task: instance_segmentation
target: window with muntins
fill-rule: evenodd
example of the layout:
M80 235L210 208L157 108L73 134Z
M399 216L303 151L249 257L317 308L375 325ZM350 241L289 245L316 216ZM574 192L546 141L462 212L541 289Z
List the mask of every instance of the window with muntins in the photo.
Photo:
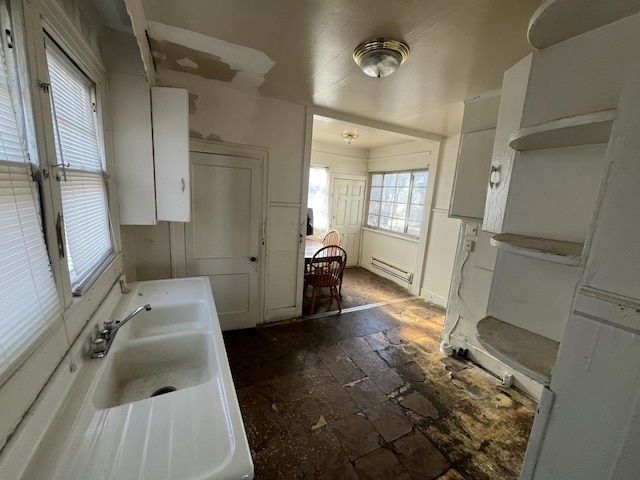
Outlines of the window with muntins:
M112 241L103 163L96 111L95 86L52 40L46 39L46 54L50 85L50 102L54 126L57 163L63 167L59 169L66 245L66 255L74 295L80 295L113 256Z
M20 105L12 100L20 98L18 91L11 95L4 43L0 51L1 60L0 69L0 384L6 379L31 352L40 337L60 314L60 306L52 274L43 233L38 190L32 178L30 162L24 147L17 112Z
M421 229L428 177L428 171L419 171L375 173L371 177L371 185L367 221L368 227L404 234L414 237L419 237Z

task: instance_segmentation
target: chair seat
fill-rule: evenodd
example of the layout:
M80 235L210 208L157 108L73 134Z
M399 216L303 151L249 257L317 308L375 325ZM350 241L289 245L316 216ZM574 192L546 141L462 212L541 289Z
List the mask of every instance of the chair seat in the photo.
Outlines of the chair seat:
M338 288L340 286L343 272L346 264L347 255L345 250L338 246L326 246L319 250L313 257L309 263L307 272L304 277L304 289L305 296L308 285L312 287L311 308L311 314L313 314L315 307L315 302L317 298L328 297L335 298L338 305L339 311L341 311L341 303ZM329 288L329 295L318 295L319 288Z

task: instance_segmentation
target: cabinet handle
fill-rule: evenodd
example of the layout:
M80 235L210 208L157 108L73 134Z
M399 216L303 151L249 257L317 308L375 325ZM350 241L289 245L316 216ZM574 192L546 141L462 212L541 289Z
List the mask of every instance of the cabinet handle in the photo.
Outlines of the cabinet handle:
M490 188L493 188L497 187L500 182L500 165L492 165L491 167L490 178L489 185L490 183Z
M186 187L186 184L184 178L181 178L181 191L184 192Z

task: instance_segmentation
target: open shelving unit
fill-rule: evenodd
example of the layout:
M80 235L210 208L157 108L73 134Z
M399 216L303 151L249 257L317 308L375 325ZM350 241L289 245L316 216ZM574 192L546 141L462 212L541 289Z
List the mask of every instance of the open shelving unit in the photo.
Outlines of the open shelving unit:
M510 234L507 233L494 235L491 240L491 245L509 252L541 260L568 265L572 265L576 266L580 264L583 247L582 243L563 241L522 235Z
M518 151L524 151L587 145L607 143L610 136L613 123L616 117L616 109L607 110L553 120L542 124L524 128L511 135L509 142L509 146Z
M609 0L590 2L589 8L585 8L583 0L545 0L534 14L529 22L528 37L529 42L535 49L543 49L621 19L637 12L640 5L639 0Z
M478 338L481 344L492 354L506 364L524 373L531 378L544 385L548 385L550 381L552 368L555 363L559 346L559 343L537 334L492 317L488 316L478 322L477 327Z

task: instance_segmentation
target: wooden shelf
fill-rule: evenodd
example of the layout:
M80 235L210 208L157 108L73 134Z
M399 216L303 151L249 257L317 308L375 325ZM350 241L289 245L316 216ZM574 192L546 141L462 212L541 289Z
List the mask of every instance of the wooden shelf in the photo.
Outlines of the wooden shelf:
M479 321L477 325L477 333L480 343L485 347L487 351L506 364L536 381L544 385L549 385L552 370L556 360L559 343L537 334L489 316Z
M591 2L586 6L584 0L546 0L536 11L530 20L528 32L529 43L536 49L543 49L560 42L577 36L613 22L638 12L640 4L639 0L608 0Z
M524 128L516 132L510 137L509 146L518 151L523 151L608 143L613 123L616 117L616 110L612 109L553 120L545 123Z
M491 239L490 244L496 247L509 252L541 260L562 264L575 266L580 264L583 247L582 243L563 241L522 235L510 234L495 234Z

